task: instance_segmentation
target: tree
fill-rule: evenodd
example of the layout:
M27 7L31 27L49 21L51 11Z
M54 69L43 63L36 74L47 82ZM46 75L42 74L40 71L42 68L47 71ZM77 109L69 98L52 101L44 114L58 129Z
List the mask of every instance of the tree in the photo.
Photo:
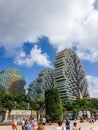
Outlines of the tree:
M42 99L37 99L36 101L35 99L37 106L37 110L41 111L40 112L40 115L42 113L45 107L45 101Z
M72 110L75 116L75 119L77 119L79 110L79 106L78 105L74 105Z
M97 109L98 111L98 98L92 98L91 101L91 107Z
M38 110L38 105L35 100L32 100L31 98L30 103L31 109L36 110L34 111Z
M2 103L3 108L8 109L9 113L8 114L9 119L10 118L10 114L11 110L15 107L15 104L14 99L15 99L14 95L10 94L5 94L2 99L1 103Z
M0 95L7 93L6 92L6 91L5 87L1 86L0 87Z
M73 103L74 101L72 99L71 101L63 102L64 104L64 108L68 111L72 111L73 107Z
M46 114L49 118L49 119L53 121L57 120L61 117L62 113L62 104L59 91L57 88L49 88L51 89L47 89L45 92L45 100Z
M28 103L32 102L31 101L31 100L28 96L28 95L24 93L20 93L16 95L15 96L15 100L17 103L17 107L15 108L22 109L28 109Z
M45 103L44 99L38 99L34 101L32 101L31 106L33 109L37 111L37 118L38 120L39 116L41 117L43 114L43 112L45 108ZM32 103L33 103L33 104L32 105Z

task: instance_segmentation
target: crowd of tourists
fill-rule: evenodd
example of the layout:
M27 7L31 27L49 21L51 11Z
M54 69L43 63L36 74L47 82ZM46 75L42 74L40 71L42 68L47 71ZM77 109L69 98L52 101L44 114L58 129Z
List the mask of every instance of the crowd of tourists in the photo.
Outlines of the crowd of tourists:
M36 118L28 119L24 119L23 117L22 124L22 130L44 130L44 127L46 123L46 118L41 116L38 122ZM12 122L12 130L18 130L18 127L17 122L18 121L14 120Z
M38 122L36 118L28 119L23 119L22 122L22 128L20 129L25 130L45 130L46 120L46 118L42 116L41 116L39 120L38 119ZM60 119L58 122L58 126L54 129L57 130L80 130L82 129L77 127L77 123L75 122L74 121L72 129L70 129L70 120L68 118L67 116L65 124L63 127L62 122ZM18 130L17 122L18 121L14 120L12 122L12 130Z

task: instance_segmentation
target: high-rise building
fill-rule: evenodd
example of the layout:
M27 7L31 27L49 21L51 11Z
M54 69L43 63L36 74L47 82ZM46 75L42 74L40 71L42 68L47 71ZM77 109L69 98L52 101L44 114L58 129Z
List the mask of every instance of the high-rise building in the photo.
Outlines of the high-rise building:
M64 101L69 101L67 100L73 99L79 97L80 94L80 92L83 97L89 97L88 86L85 74L83 70L83 68L79 58L76 54L75 52L70 49L66 49L62 51L58 53L57 52L56 58L54 64L55 64L54 75L54 87L58 88L60 92L61 99Z
M55 66L54 70L49 68L47 69L45 69L39 73L38 78L30 83L28 90L28 95L33 99L44 98L44 95L45 89L53 87L55 87L59 89L61 98L63 101L67 101L73 99L87 97L87 98L89 97L88 86L85 74L81 63L79 58L76 54L75 52L70 49L66 49L62 51L58 53L57 53L54 64Z
M28 90L28 95L33 99L45 98L44 97L44 95L45 89L50 88L54 86L53 79L53 70L49 68L48 68L46 69L45 69L39 73L38 78L30 83Z
M8 93L14 93L25 92L24 86L26 82L25 83L24 75L18 70L10 67L5 69L1 71L0 72L0 87L6 89L4 90Z
M29 85L28 90L28 96L32 99L36 99L36 92L37 80L32 81Z

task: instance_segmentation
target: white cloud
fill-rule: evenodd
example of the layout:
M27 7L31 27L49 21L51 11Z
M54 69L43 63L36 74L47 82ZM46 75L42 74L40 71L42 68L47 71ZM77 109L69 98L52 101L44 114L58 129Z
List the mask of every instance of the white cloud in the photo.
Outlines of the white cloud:
M36 46L33 48L32 49L30 53L30 55L26 55L26 54L22 49L20 52L19 51L15 60L15 63L20 65L24 65L28 67L30 67L35 63L41 66L48 67L50 67L51 63L48 59L48 58L47 54L44 53L43 55L41 49Z
M97 44L98 38L98 10L94 9L94 5L95 0L74 0L76 1L70 0L66 1L66 0L32 0L26 1L28 0L0 0L0 46L4 46L8 52L13 53L14 48L22 47L24 41L36 41L38 37L42 36L43 35L47 36L51 42L51 44L57 48L59 50L63 49L66 47L71 47L76 45L78 49L78 50L82 55L82 59L85 59L85 55L87 55L86 61L87 60L92 61L91 55L94 56L93 62L94 62L98 61L97 56L98 58L98 42ZM88 50L91 53L87 53Z
M91 61L92 63L97 62L98 62L98 51L94 49L85 50L87 49L83 50L77 50L76 52L80 58L81 59Z
M95 97L98 98L98 77L89 75L87 75L87 78L89 86L90 95L91 97Z

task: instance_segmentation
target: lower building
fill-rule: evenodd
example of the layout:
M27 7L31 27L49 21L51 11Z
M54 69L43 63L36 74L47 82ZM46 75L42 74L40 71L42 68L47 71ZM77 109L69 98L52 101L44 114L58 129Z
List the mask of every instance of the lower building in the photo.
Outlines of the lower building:
M38 78L30 83L28 90L28 95L33 99L41 99L39 98L44 99L44 97L45 89L53 87L54 83L53 82L53 70L49 68L48 68L46 69L45 69L39 73Z

